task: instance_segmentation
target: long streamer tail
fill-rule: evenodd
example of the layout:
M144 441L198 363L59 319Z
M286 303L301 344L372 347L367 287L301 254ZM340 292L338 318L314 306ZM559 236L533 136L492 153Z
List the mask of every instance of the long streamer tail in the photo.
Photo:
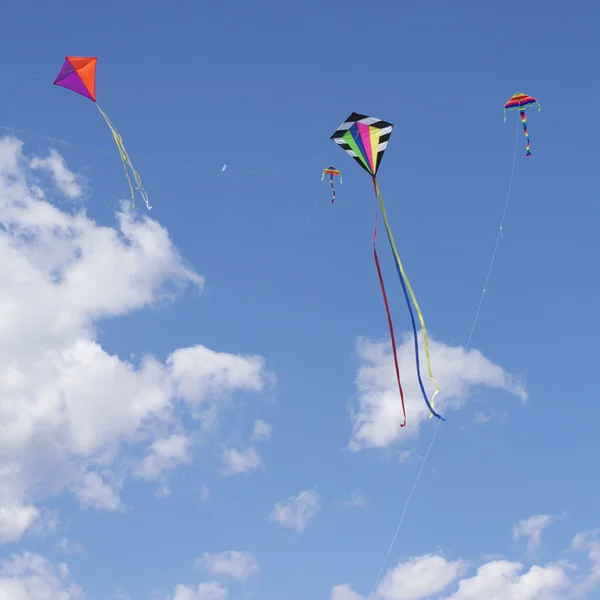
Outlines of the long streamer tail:
M336 198L336 194L334 185L333 180L333 175L330 175L330 183L332 190L332 198L331 203L335 203L334 202Z
M430 411L430 417L435 416L444 421L446 420L435 411L435 398L439 391L439 386L433 375L431 364L428 336L423 316L399 256L388 221L384 203L376 178L374 176L373 181L374 188L381 210L389 242L393 253L396 266L403 290L406 302L409 310L413 331L415 346L415 357L417 373L420 388L424 399ZM430 400L428 399L420 373L420 366L418 342L418 338L416 328L416 324L410 301L410 298L415 306L423 333L428 374L430 378L435 385L435 391Z
M530 141L527 126L525 110L520 110L520 113L521 121L523 125L524 132L526 139L526 156L528 157L532 156L530 149Z
M403 419L402 427L406 426L406 414L404 397L400 375L394 331L391 315L380 264L378 257L376 245L378 226L378 214L377 203L376 206L376 216L374 232L373 245L374 258L386 311L392 346L395 369L402 407Z
M133 166L128 154L124 146L122 137L107 115L104 112L96 102L96 106L111 131L122 161L126 177L130 188L132 200L132 208L135 208L135 194L127 168L128 166L131 170L137 187L134 189L139 190L148 210L152 209L150 208L148 196L142 185L141 178L140 176Z

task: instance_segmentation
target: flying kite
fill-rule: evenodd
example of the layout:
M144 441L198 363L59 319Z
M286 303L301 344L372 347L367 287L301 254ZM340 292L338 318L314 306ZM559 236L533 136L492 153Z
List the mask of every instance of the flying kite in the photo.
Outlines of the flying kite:
M410 314L414 336L416 365L418 380L423 397L430 411L430 418L433 414L440 419L446 420L434 411L434 399L440 390L432 373L427 332L422 314L398 253L388 221L384 204L376 176L393 128L392 124L373 117L353 113L338 128L330 138L351 156L371 177L376 198L376 217L373 242L374 257L387 316L391 339L396 374L402 405L404 420L402 427L406 426L406 415L403 392L401 384L393 326L376 246L378 216L377 201L381 210L389 242ZM411 298L416 310L423 333L429 378L435 383L435 391L430 402L425 391L420 372L418 340L414 316L411 305Z
M323 181L325 175L328 174L330 177L330 183L332 190L332 198L331 203L335 203L334 202L336 198L335 186L334 188L333 177L338 175L340 178L340 184L342 184L342 177L341 172L333 166L329 166L329 167L323 170L321 181Z
M133 208L135 204L135 194L127 168L131 169L137 187L148 209L151 209L147 194L142 185L140 176L133 166L126 150L121 136L109 118L97 104L95 87L96 81L96 67L97 57L81 57L67 56L61 70L53 83L58 86L62 86L83 96L93 101L110 129L118 149L124 168L131 192Z
M504 122L506 122L506 110L519 110L522 124L523 124L524 132L526 139L526 157L532 156L530 149L530 144L525 112L525 108L536 103L538 107L538 112L542 109L536 98L527 95L519 92L516 92L504 106Z

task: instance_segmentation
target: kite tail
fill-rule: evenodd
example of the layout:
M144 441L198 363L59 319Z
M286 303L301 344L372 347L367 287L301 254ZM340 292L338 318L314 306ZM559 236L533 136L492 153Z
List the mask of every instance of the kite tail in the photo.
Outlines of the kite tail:
M334 202L336 198L336 194L334 185L333 180L333 175L330 175L330 183L332 190L332 198L331 203L335 203Z
M373 183L376 195L380 205L390 245L392 249L397 270L402 286L406 302L409 310L413 331L415 346L415 355L417 374L420 388L424 399L430 411L430 417L435 416L445 422L445 419L435 411L435 404L434 400L439 391L439 387L437 382L433 376L430 357L427 332L423 316L401 261L399 257L387 217L386 211L376 178L373 176ZM423 333L425 347L425 351L429 377L435 385L435 391L430 400L428 399L420 373L420 366L418 340L416 328L416 324L410 301L410 297L415 306Z
M132 203L132 208L135 208L135 194L127 168L128 166L131 170L136 184L137 185L136 190L139 190L148 210L152 209L151 208L147 194L142 185L141 179L138 173L133 166L126 150L123 144L122 136L119 133L109 118L102 110L97 103L96 106L110 129L119 152L123 164L126 177L131 191Z
M376 244L378 225L378 210L376 204L376 219L374 232L373 245L374 258L376 266L381 289L386 311L391 339L395 369L402 407L403 419L402 427L406 427L406 414L404 397L400 375L394 331L391 315L383 278L377 251Z
M526 139L526 156L528 157L532 156L530 149L530 142L529 137L526 120L525 110L520 110L521 121L523 125L524 132Z

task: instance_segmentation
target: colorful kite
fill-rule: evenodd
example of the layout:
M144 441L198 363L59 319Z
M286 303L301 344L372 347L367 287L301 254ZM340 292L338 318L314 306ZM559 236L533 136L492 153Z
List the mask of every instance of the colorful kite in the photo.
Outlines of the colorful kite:
M148 209L151 209L147 194L142 186L141 178L133 166L124 146L122 138L108 117L96 102L96 94L95 90L97 57L81 57L67 56L63 65L53 84L64 87L92 100L110 129L118 149L124 168L131 192L133 208L135 204L135 194L127 168L131 169L137 187Z
M383 218L389 242L393 253L396 266L410 314L414 337L417 375L422 394L431 414L442 420L446 420L434 411L434 399L440 390L432 373L427 332L421 311L400 259L387 218L385 207L376 177L380 164L393 128L392 124L373 117L352 113L330 138L339 145L371 176L376 198L376 207L378 202ZM406 426L406 414L398 364L396 346L391 316L376 247L378 215L377 207L374 234L374 257L387 315L393 351L393 355L397 379L402 405L404 420L402 427ZM411 305L411 299L416 309L423 333L429 378L435 383L435 391L430 402L425 391L420 372L418 340L415 320Z
M526 140L526 155L527 157L531 156L529 136L526 121L525 108L536 103L538 107L538 113L541 109L539 103L535 98L519 92L516 92L504 106L504 122L506 122L506 110L519 110Z
M331 203L334 203L336 196L333 180L333 176L340 176L340 184L342 184L342 179L341 172L333 166L329 166L329 167L323 170L321 181L323 181L325 175L328 174L330 175L330 183L332 190L332 198Z

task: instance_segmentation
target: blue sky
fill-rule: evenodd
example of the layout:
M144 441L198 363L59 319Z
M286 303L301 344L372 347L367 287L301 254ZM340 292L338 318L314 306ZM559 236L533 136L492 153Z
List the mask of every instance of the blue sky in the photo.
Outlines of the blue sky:
M385 237L379 245L400 351L410 426L400 432L387 326L371 249L374 201L368 176L328 138L352 110L386 119L396 125L378 175L391 226L433 341L432 357L448 410L384 570L410 568L409 558L438 555L427 579L448 584L407 592L415 573L388 579L378 598L472 598L458 585L495 557L552 570L558 584L523 595L486 587L489 597L525 599L588 596L600 580L600 544L591 536L573 537L600 526L597 508L597 407L594 375L600 329L596 306L599 209L596 138L600 129L596 72L598 8L587 2L576 13L563 3L535 1L523 4L381 2L368 6L354 2L253 3L139 2L57 0L41 3L5 3L1 8L0 125L4 128L0 145L3 338L0 419L7 434L0 444L0 543L0 588L8 599L41 597L32 583L25 596L11 595L35 569L54 593L76 581L90 598L206 600L327 598L349 600L368 597L434 432L416 388L408 316ZM66 55L98 55L97 101L118 127L154 207L148 215L140 199L132 213L126 203L128 190L109 131L88 100L52 85ZM463 352L478 303L506 197L518 128L516 165L504 233L473 341L471 355ZM527 159L518 113L501 114L503 105L516 90L537 96L543 110L527 112L533 158ZM320 171L331 163L344 172L334 205ZM305 520L275 506L302 495ZM520 539L512 539L516 523L535 516ZM229 551L247 552L200 563L196 559ZM566 558L579 564L577 573L554 561ZM223 472L228 462L247 472ZM64 278L52 284L53 268Z

